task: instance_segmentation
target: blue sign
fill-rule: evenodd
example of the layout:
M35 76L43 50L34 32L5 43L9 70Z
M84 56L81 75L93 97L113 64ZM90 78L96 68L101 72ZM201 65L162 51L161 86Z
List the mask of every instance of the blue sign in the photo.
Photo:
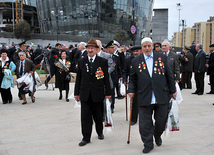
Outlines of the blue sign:
M133 24L131 27L131 33L134 34L135 34L136 30L136 28Z

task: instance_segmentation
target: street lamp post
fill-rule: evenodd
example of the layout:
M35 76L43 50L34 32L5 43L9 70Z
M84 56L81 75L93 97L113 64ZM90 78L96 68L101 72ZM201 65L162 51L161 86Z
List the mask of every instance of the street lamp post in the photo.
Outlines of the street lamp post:
M51 12L52 15L55 15L56 20L57 32L57 43L58 41L58 34L60 33L59 24L59 15L60 17L63 16L63 11L61 8L59 12L58 8L57 7L55 12L53 9ZM56 15L55 13L56 12Z
M178 25L178 47L180 47L180 9L181 11L183 7L182 6L180 3L177 3L177 8L179 12Z

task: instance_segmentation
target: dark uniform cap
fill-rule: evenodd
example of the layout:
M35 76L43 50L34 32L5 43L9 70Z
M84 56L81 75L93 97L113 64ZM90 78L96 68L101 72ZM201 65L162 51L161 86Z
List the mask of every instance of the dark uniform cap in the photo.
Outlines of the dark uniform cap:
M56 43L55 47L60 46L58 45L63 46L59 43Z
M131 51L132 49L132 51L141 49L141 46L140 45L136 45L134 47L133 45L130 49Z
M187 46L184 46L185 51L186 50L190 50L191 48Z
M114 41L113 40L109 42L105 47L106 48L112 48L116 45L114 45Z
M98 46L97 43L95 39L90 39L87 44L86 47L91 46L98 48L100 47Z
M161 43L157 42L155 42L154 45L154 47L158 46L161 47Z
M208 47L214 47L214 44L212 44Z
M26 41L22 41L24 42L19 43L20 48L22 45L27 46L26 43Z

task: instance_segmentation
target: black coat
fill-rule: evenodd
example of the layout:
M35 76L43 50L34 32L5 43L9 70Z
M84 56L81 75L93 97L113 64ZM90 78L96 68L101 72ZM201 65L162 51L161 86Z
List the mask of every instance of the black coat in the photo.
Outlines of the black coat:
M194 59L194 66L193 71L196 72L200 71L201 72L205 72L206 68L205 66L206 60L206 56L204 51L202 50L197 54L196 55Z
M85 57L79 60L78 64L78 68L75 85L74 95L79 95L81 101L85 101L85 102L89 100L89 96L95 102L103 102L105 96L110 96L111 94L111 90L109 81L108 66L108 61L105 59L98 56L97 55L93 63L93 69L90 74L89 68L89 64L88 57ZM105 77L99 77L101 76L96 77L98 71L103 72L104 76Z
M180 59L181 61L182 67L181 71L182 69L182 72L192 72L193 70L193 56L191 52L187 52L188 53L184 54L184 57ZM189 59L187 60L189 61L185 61L185 58Z
M152 77L150 77L146 64L145 59L143 53L139 56L138 56L132 60L132 66L129 78L128 91L130 93L137 93L138 106L142 106L149 105L151 104L152 95L152 91L154 91L155 99L156 97L157 104L167 104L169 103L170 95L176 92L175 83L171 70L168 63L167 58L166 56L160 53L154 52L153 55L153 70ZM154 64L156 63L157 65Z
M70 80L66 80L67 73L68 75L69 73L71 68L71 64L69 60L66 60L66 64L65 62L66 67L70 70L69 71L65 71L60 69L60 68L57 67L57 71L55 77L56 75L55 84L55 88L58 88L62 90L69 90L69 86Z
M59 50L55 48L53 48L51 52L51 56L49 61L50 65L55 66L54 63L57 57L58 58L61 56L59 54Z
M125 66L123 74L123 82L127 82L127 79L130 74L130 70L132 58L133 60L134 58L133 54L132 56L127 57L125 61Z
M120 63L120 58L116 55L113 54L112 57L114 63L115 69L111 74L111 78L114 85L116 85L118 82L119 78L123 77L122 76L122 73Z
M211 55L210 53L210 57L208 63L209 67L208 68L207 74L213 76L214 76L214 51Z

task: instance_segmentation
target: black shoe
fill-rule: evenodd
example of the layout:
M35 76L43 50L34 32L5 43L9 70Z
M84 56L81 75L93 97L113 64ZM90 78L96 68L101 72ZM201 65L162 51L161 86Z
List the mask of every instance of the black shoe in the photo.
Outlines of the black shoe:
M162 141L161 137L155 137L155 142L157 146L161 146L162 145Z
M48 84L46 80L45 83L46 89L48 89Z
M111 109L111 112L114 113L114 109Z
M205 93L208 94L214 94L214 93L210 91L211 92Z
M105 135L102 134L98 135L98 139L101 140L105 139L104 138L104 136Z
M143 151L141 152L145 153L149 153L152 149L153 150L154 147L146 147L148 146L144 147Z
M79 144L79 146L85 146L87 144L91 142L87 142L82 140Z
M201 92L199 92L198 95L203 95L203 93Z
M135 125L137 123L132 121L131 122L131 126Z
M12 103L12 98L10 101L9 99L9 103Z
M196 92L192 93L193 94L198 94L200 92L194 91Z
M36 98L32 99L32 103L35 103L35 99Z
M213 106L214 104L214 103L212 104Z
M59 98L59 100L62 100L62 95L60 95Z
M66 102L69 102L69 99L66 99Z
M27 103L27 102L23 102L22 105L28 104Z
M3 101L3 104L7 104L8 102L7 101Z
M23 100L22 97L19 97L19 100Z

